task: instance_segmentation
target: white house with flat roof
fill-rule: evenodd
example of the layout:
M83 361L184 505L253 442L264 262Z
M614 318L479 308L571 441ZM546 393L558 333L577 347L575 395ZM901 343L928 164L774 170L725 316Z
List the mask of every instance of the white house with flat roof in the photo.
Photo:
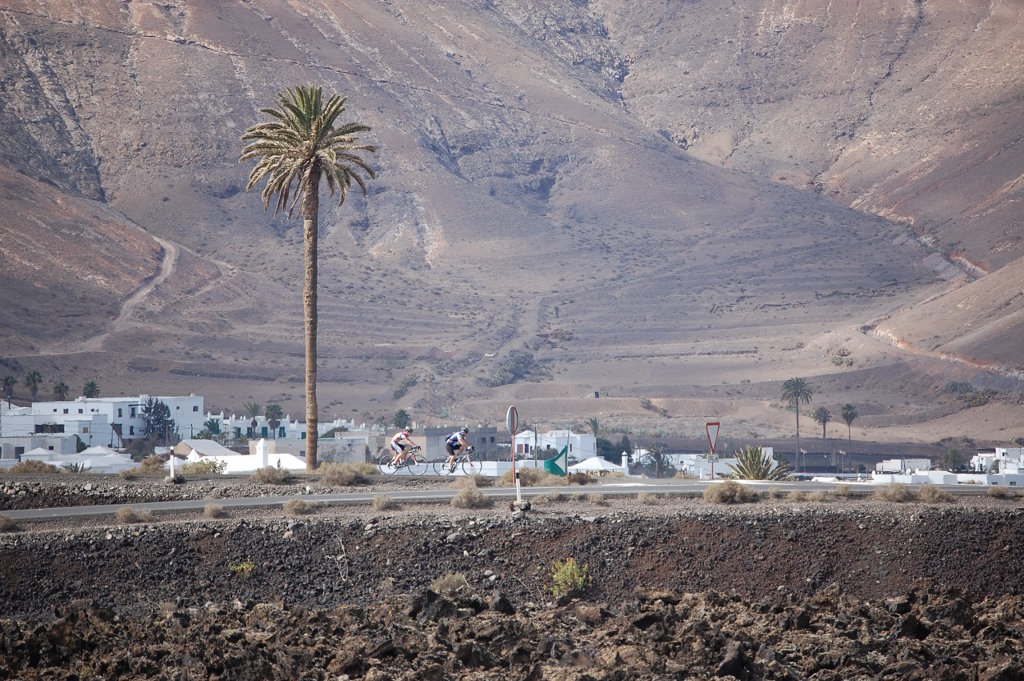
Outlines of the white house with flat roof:
M591 434L583 434L575 433L570 430L552 430L542 434L531 430L526 430L516 434L514 441L515 453L516 457L528 459L537 458L549 458L560 452L563 448L568 447L568 456L577 461L582 461L597 455L596 437Z
M87 446L104 445L111 447L123 447L126 441L143 437L144 426L143 409L149 399L149 394L136 397L111 397L93 398L79 397L73 400L35 402L29 407L16 407L0 401L0 437L23 437L43 433L60 433L79 436ZM161 396L151 398L167 405L179 436L188 437L202 430L204 398L193 394L188 396Z

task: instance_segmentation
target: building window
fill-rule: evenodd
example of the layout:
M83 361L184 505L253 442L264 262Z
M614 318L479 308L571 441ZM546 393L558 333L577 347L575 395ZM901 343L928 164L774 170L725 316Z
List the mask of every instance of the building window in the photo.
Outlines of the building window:
M132 407L130 411L130 417L134 418L136 415L136 408L134 407Z
M16 457L22 455L25 451L25 447L21 446L17 446L14 448L14 452Z
M78 411L79 414L83 414L83 409L79 408Z
M133 435L135 434L134 430L134 426L129 426L129 435Z
M69 409L66 408L62 410L64 414L68 414L69 413ZM54 411L56 412L56 408Z
M194 405L192 409L193 412L198 412L198 405Z
M88 434L89 432L89 428L90 427L86 426L82 428L82 433L84 434Z
M123 410L122 408L118 408L117 410L117 414L119 418L123 417Z

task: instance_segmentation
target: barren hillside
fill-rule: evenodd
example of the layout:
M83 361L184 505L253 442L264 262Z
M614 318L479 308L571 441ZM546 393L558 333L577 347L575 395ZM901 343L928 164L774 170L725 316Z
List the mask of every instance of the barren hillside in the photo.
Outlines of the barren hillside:
M577 422L598 415L614 427L681 432L716 416L750 437L788 434L791 416L777 402L781 380L803 375L834 414L849 400L877 421L854 436L890 440L983 434L980 426L946 426L941 386L954 379L997 391L985 433L1001 441L1017 434L1024 347L1019 341L1021 230L1022 27L1016 2L835 3L740 3L414 2L66 2L6 2L0 12L0 168L6 189L0 228L0 273L3 277L0 374L40 369L46 383L97 380L107 394L202 392L212 408L239 411L245 402L278 402L294 415L301 413L300 237L295 221L263 211L260 197L243 191L249 167L237 163L241 134L285 85L314 81L349 97L348 116L371 125L378 176L366 198L354 193L339 211L326 195L321 202L321 404L327 417L381 418L404 406L420 421L498 420L513 399L530 421ZM532 354L534 371L511 386L487 385L514 349ZM673 405L662 418L638 407L641 395ZM971 299L970 326L953 322ZM394 398L398 385L415 381L404 397ZM117 272L100 287L96 271ZM594 391L620 402L593 402Z

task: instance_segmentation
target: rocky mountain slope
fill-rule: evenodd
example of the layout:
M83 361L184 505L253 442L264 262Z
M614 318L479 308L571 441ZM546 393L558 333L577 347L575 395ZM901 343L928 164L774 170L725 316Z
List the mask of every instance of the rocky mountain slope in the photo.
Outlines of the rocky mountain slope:
M338 210L326 196L322 203L321 404L326 416L379 417L405 406L420 420L495 420L514 399L532 420L575 421L599 415L613 426L690 431L715 415L749 436L788 433L791 417L776 402L781 379L806 376L833 414L847 400L861 405L860 437L901 438L887 423L928 420L948 380L967 381L1000 394L983 419L931 421L922 434L1012 437L1024 358L1019 341L1021 242L1020 223L1022 11L1016 3L864 2L855 7L763 1L690 3L377 2L119 3L25 0L0 8L0 175L5 183L0 230L0 374L33 370L75 386L95 378L108 394L202 392L215 410L273 401L301 414L300 239L295 221L264 212L259 197L243 191L248 167L237 164L241 134L285 85L313 81L349 96L350 117L370 124L380 178ZM537 361L529 380L495 389L487 384L515 349ZM672 405L666 421L637 407L641 395ZM956 321L965 300L973 301L968 327ZM619 402L582 400L596 392Z

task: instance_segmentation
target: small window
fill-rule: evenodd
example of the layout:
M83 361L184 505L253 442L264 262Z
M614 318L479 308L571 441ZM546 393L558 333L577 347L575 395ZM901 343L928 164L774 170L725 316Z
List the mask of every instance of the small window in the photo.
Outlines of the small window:
M119 418L123 417L123 409L118 407L117 414Z
M83 427L82 432L84 434L88 434L89 432L89 428L90 427L87 426Z
M68 414L70 409L66 408L62 410L64 414ZM54 411L56 411L55 409Z
M198 405L194 405L192 409L193 412L198 412Z
M129 435L135 435L134 426L129 426Z
M78 411L79 414L84 414L83 409L79 408Z
M16 446L14 449L15 456L19 456L25 453L25 447L21 446Z

